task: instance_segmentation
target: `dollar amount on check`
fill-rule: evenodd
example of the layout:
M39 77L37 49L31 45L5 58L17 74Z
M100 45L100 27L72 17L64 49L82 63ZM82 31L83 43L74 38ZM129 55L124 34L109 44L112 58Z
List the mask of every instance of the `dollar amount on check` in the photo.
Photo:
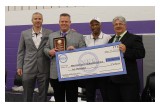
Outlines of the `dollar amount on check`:
M56 55L56 62L57 66L58 76L59 81L75 80L80 79L92 78L99 77L103 77L117 75L126 74L126 68L123 56L123 53L119 50L119 46L120 42L115 42L117 43L113 43L109 44L83 48L77 49L70 51L65 51L57 52Z

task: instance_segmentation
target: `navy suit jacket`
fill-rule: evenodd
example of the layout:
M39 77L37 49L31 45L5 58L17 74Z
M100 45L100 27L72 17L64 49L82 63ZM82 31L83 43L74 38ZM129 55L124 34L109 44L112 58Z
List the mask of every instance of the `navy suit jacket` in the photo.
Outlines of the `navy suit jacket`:
M108 78L114 83L122 83L120 84L127 83L139 83L139 79L138 70L136 59L140 59L145 57L145 51L142 40L142 37L137 35L132 34L128 32L122 37L123 38L119 41L126 46L126 50L124 54L124 57L126 66L127 74L123 75L111 76ZM109 43L112 43L114 38L115 38L115 34L109 41Z

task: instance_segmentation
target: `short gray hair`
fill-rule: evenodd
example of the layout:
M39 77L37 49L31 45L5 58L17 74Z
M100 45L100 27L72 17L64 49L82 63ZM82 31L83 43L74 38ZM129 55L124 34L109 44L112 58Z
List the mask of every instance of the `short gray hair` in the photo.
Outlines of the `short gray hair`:
M117 16L113 19L112 23L114 24L115 21L118 20L122 21L125 25L126 23L126 19L122 16Z
M32 14L32 18L33 20L33 15L34 15L38 14L42 16L42 20L43 19L43 15L39 12L36 12Z

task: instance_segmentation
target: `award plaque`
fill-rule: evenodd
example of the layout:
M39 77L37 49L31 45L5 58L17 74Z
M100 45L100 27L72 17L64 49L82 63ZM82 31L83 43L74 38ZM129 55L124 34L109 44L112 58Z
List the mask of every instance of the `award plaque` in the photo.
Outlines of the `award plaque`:
M66 37L57 37L59 38L55 38L53 39L54 47L58 49L58 51L62 51L66 50Z

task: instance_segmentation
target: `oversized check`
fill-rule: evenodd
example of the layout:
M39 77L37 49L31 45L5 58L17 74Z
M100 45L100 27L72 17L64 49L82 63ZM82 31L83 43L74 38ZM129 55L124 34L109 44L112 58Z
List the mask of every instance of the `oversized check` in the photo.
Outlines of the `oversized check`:
M56 60L58 76L59 81L75 80L80 79L92 78L99 77L110 76L115 75L126 74L126 68L123 56L123 53L119 50L119 46L120 42L115 42L117 43L113 43L104 45L82 48L69 51L65 51L57 52L56 55Z

